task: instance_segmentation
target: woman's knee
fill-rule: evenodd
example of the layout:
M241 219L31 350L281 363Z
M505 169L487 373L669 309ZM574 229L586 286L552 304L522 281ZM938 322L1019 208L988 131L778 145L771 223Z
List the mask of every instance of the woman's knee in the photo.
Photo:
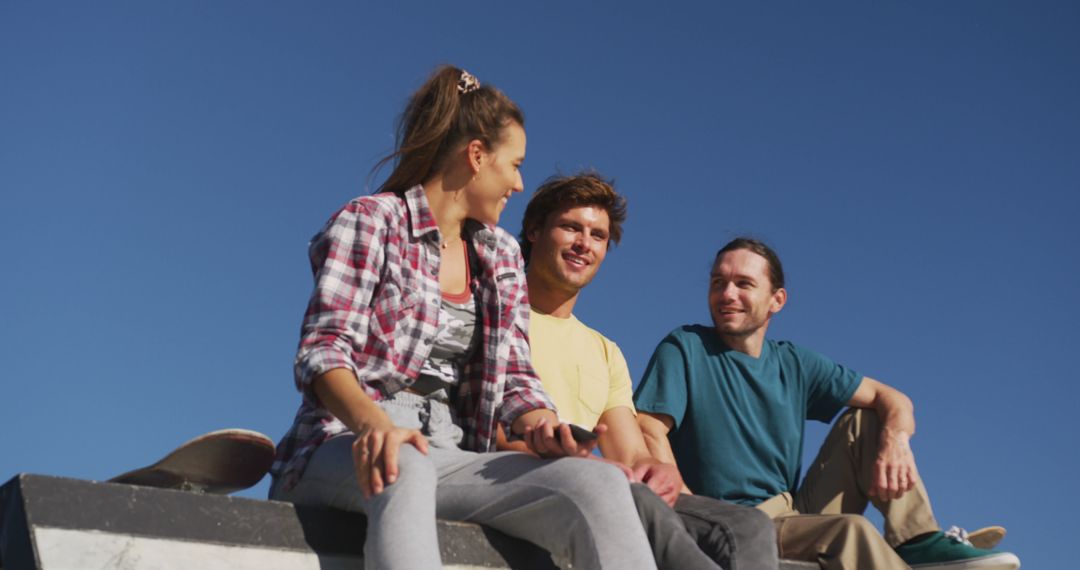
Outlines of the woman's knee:
M585 458L566 458L565 460L578 472L592 480L603 481L609 484L618 483L623 483L628 485L628 480L625 474L618 468L606 462Z
M629 507L633 500L631 496L629 482L623 472L610 464L585 458L563 458L555 461L551 466L557 468L549 472L559 483L553 488L577 504L586 504L597 502L625 501Z
M598 487L629 496L629 481L624 473L614 466L604 462L583 458L566 458L572 459L577 482L587 487L590 492L595 492Z
M430 460L410 445L402 445L399 457L398 474L393 483L386 484L382 492L368 497L356 496L357 506L370 518L389 528L396 528L394 521L411 520L416 525L420 519L434 524L436 495L438 480L436 469Z
M412 445L405 442L399 449L397 464L397 475L394 482L385 486L386 491L392 490L400 492L406 489L413 489L417 490L430 489L433 493L437 484L438 478L436 467L429 457L423 454Z

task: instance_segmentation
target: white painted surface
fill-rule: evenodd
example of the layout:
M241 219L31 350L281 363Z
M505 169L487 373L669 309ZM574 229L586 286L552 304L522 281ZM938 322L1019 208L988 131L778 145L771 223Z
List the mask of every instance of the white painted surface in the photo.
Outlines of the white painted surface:
M362 557L318 556L313 553L245 546L227 545L144 537L96 531L35 527L33 531L43 570L133 570L156 569L241 570L342 570L363 568ZM480 570L477 566L452 565L445 568L460 570Z
M255 569L281 569L292 568L306 570L357 568L363 568L361 559L348 560L341 558L321 560L312 553L244 546L236 546L143 537L105 532L38 527L33 530L43 570L87 569L174 569L197 568L201 570Z

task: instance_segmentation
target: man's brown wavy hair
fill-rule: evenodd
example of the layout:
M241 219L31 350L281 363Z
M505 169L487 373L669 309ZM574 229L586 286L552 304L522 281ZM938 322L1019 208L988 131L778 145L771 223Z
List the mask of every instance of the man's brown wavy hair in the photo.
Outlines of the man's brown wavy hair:
M585 206L594 206L604 209L609 217L609 245L619 243L622 233L622 225L627 215L627 200L615 191L613 180L607 179L594 172L585 172L573 175L556 175L549 178L535 191L526 208L519 237L522 253L527 266L530 259L532 243L526 237L533 230L543 227L550 215L571 208Z

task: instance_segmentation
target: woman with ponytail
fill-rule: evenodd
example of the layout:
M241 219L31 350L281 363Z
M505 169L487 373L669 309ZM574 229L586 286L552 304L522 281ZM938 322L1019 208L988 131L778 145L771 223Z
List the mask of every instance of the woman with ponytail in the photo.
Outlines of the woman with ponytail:
M368 521L364 560L367 568L439 568L440 564L435 518L473 521L536 543L579 568L652 568L652 557L623 473L610 465L585 459L592 446L576 444L567 425L560 423L531 366L526 332L529 310L521 258L516 241L496 224L508 199L523 188L519 168L525 156L524 115L508 97L456 67L441 66L411 98L399 123L397 150L382 162L395 162L394 170L376 194L355 199L338 211L312 241L309 254L316 283L303 322L294 373L302 401L292 427L278 446L270 498L366 513ZM500 425L545 460L517 452L494 452L496 428Z

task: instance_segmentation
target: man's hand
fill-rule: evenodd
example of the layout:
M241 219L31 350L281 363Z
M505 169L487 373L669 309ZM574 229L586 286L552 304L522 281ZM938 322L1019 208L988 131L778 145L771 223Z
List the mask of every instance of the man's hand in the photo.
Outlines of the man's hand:
M868 494L884 501L888 501L900 498L907 492L914 488L919 476L909 441L910 435L905 431L882 427L878 457L876 461L872 484Z
M523 437L529 448L541 457L552 458L567 456L578 457L585 457L591 454L597 443L597 439L590 442L578 442L574 440L568 424L558 424L547 417L541 417L538 421L525 427ZM605 430L604 426L599 426L594 430L599 434Z
M398 456L401 445L408 443L414 446L422 453L427 454L428 450L427 440L418 430L396 427L385 416L362 426L352 446L353 459L359 485L366 499L381 493L387 485L395 483L398 474Z
M873 409L881 421L879 448L874 471L870 476L868 495L887 501L899 498L914 487L918 480L918 474L909 440L915 432L914 410L910 399L898 390L869 377L863 377L849 402L852 407Z
M633 469L634 479L644 483L669 505L673 507L684 485L680 473L674 465L662 463L657 461L653 461L638 465Z

